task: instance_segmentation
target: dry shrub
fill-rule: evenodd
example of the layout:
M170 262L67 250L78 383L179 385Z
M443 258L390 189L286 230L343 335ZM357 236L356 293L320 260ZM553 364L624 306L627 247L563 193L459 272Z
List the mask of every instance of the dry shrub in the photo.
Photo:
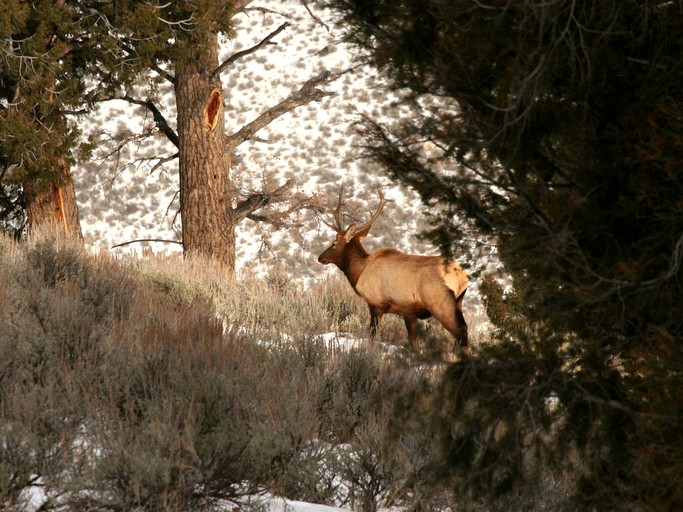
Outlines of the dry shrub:
M84 383L99 378L101 365L105 357L104 341L107 328L115 316L128 308L130 296L128 287L131 283L118 268L86 256L77 246L66 240L43 236L34 238L21 247L4 239L0 260L0 272L5 278L1 298L5 317L0 324L0 349L3 355L0 371L0 399L3 429L0 447L4 476L0 482L0 502L20 506L23 490L29 482L40 482L46 492L63 492L64 474L79 474L84 460L74 456L74 448L82 437L82 427L88 415Z
M350 332L354 334L367 334L366 328L369 323L369 318L366 304L355 294L345 278L336 275L332 277L326 277L314 283L309 294L310 300L317 304L318 308L325 312L330 319L333 330L340 332Z
M356 432L354 442L349 447L339 458L337 464L340 474L349 485L349 506L354 510L365 512L376 512L387 491L392 484L394 471L391 459L387 458L383 452L387 439L388 411L380 409L379 413L372 412L366 416Z
M314 389L307 385L303 364L294 349L271 348L248 335L224 336L222 324L209 303L199 299L169 308L167 301L146 297L125 324L119 325L111 342L114 348L112 371L97 407L109 421L98 425L97 442L102 451L93 476L100 489L99 496L110 496L115 503L124 503L126 507L164 508L182 510L211 503L218 499L235 499L256 489L276 487L281 476L306 441L313 438L317 424Z
M306 291L280 275L261 280L251 277L230 281L206 263L159 258L121 261L105 256L92 257L68 242L44 235L22 245L0 238L0 275L7 283L0 291L0 425L0 502L6 508L21 509L28 485L39 482L47 500L42 508L182 510L211 508L220 500L237 500L258 490L333 505L355 504L368 511L395 487L398 457L385 449L391 429L384 428L398 397L413 385L413 369L390 362L378 349L329 350L317 334L365 324L367 309L343 280L329 280Z

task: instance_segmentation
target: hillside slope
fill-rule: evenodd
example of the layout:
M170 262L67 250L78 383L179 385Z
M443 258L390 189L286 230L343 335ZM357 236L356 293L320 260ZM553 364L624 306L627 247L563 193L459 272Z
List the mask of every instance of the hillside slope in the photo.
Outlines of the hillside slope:
M258 133L259 141L251 141L240 146L231 170L238 186L255 189L267 175L276 175L279 180L292 179L307 192L324 191L335 197L341 182L346 185L347 194L364 211L372 211L376 204L375 187L380 184L395 202L388 207L368 239L368 248L390 244L409 252L434 253L435 249L417 240L423 221L420 212L422 207L413 192L391 185L370 162L356 160L359 139L352 126L361 113L379 117L399 118L408 113L396 111L392 106L392 96L383 91L381 80L374 77L371 70L356 69L346 73L327 87L334 95L285 115ZM109 250L115 244L143 238L179 240L177 160L171 160L153 170L156 161L149 158L171 156L176 149L161 136L139 141L115 152L120 132L140 133L153 122L147 112L124 102L113 101L102 105L84 124L84 132L100 135L100 145L94 160L74 170L83 229L87 245L95 250ZM267 10L238 16L237 38L222 42L222 59L242 49L252 47L286 20L291 25L275 39L276 43L240 61L223 74L227 132L232 133L298 88L309 78L323 69L342 71L354 66L350 49L339 41L340 33L334 26L331 12L315 12L325 26L313 19L298 1L265 0L259 4ZM325 272L316 261L316 255L333 239L330 230L308 214L301 229L270 234L264 240L258 227L248 221L241 226L238 237L238 268L261 271L283 264L295 275L312 277ZM161 91L159 101L162 112L175 125L175 103L171 91ZM118 251L140 250L148 245L156 252L174 252L179 250L179 244L151 244L132 244ZM143 99L149 93L142 88L136 94Z

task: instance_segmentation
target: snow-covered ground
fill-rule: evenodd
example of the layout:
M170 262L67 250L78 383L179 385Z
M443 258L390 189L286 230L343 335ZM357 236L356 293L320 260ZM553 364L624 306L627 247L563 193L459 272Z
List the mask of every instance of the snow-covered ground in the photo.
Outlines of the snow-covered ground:
M345 510L345 509L323 505L313 504L305 502L288 500L281 498L275 498L269 502L269 510L272 512L337 512Z
M254 509L266 512L344 512L348 510L343 508L286 499L265 494L261 496L256 496L252 498L252 505ZM26 489L20 497L20 501L23 505L22 511L29 512L39 511L48 502L48 498L44 492L39 479L34 485ZM235 503L226 503L223 510L230 511L240 507Z
M254 499L258 501L259 506L254 506L254 508L265 512L346 512L348 509L287 499L280 497L274 497L265 495ZM38 511L47 502L47 498L42 491L42 487L38 484L28 489L20 499L25 506L23 510L27 512ZM225 505L225 510L229 511L240 507L234 503L230 503Z

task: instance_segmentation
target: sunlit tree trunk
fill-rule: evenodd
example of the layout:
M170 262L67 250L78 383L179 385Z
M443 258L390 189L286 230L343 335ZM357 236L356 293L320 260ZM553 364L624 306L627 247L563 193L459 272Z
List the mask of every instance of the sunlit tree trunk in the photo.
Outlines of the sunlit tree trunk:
M197 47L193 58L176 64L175 86L179 151L180 196L184 252L187 257L197 254L209 257L231 274L235 268L235 222L232 207L232 187L230 177L230 166L231 156L226 143L220 79L210 75L218 66L218 47L216 35L209 35L204 46Z
M83 238L79 218L79 214L74 185L68 165L62 157L55 163L55 170L58 176L55 180L40 179L34 180L25 180L22 185L27 216L30 229L35 229L46 224L52 224L56 230L83 243Z

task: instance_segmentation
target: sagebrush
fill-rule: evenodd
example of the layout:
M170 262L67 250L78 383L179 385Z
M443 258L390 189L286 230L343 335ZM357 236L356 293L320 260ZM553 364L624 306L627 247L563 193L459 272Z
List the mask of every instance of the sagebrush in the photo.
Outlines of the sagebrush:
M363 344L355 348L328 347L319 334L339 330L362 336L368 311L341 281L327 280L306 290L281 277L227 279L206 262L184 262L175 258L125 259L89 255L67 240L45 234L20 244L3 237L0 241L0 276L5 284L0 291L0 410L2 426L0 449L0 502L9 510L26 510L31 493L40 492L43 510L197 510L214 508L268 491L273 494L372 511L401 483L395 477L398 459L383 448L393 405L405 389L426 383L400 355L390 357Z

